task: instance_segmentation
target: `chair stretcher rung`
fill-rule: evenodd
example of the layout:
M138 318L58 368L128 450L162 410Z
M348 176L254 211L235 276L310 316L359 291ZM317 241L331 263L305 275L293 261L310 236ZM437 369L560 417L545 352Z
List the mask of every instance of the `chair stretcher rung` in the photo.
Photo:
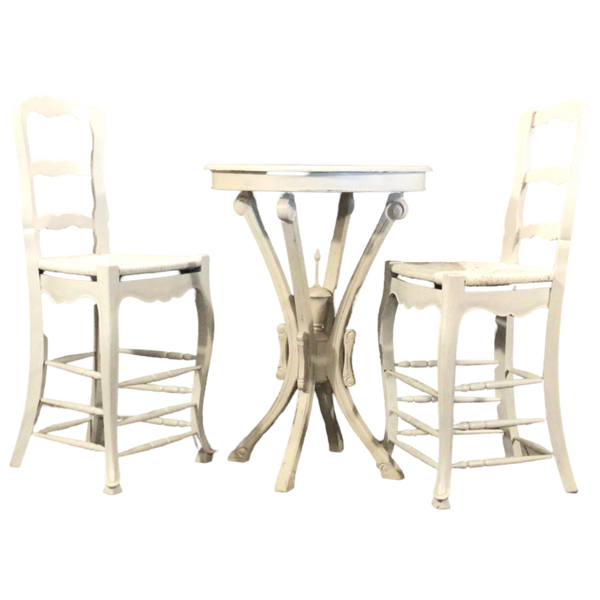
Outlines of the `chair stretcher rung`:
M542 383L543 379L542 378L532 379L525 379L497 380L493 381L481 382L466 384L462 384L456 387L455 386L455 391L467 392L470 391L480 391L486 389L503 389L520 386L533 384Z
M33 435L44 439L57 442L76 447L94 451L103 452L105 450L103 446L96 444L90 442L72 439L59 436L49 435L45 433L39 432L34 432Z
M85 352L87 353L82 353L63 356L58 358L52 359L52 363L61 363L63 364L73 362L87 358L93 357L95 354L95 352Z
M394 444L403 450L407 452L416 458L424 462L428 465L436 469L438 468L438 464L432 459L417 449L396 439L391 440Z
M424 419L402 408L392 408L390 412L398 415L403 421L423 431L427 435L435 439L439 434L438 430L430 423Z
M131 385L125 386L129 389L148 391L169 393L178 394L188 394L194 392L191 388L179 386L167 386L148 384L138 384L136 385Z
M487 417L483 419L462 419L457 421L454 426L454 429L462 430L481 429L507 429L510 427L535 427L546 424L546 419L542 416L529 416L513 419L506 419L500 420L493 417Z
M430 434L420 429L405 429L403 430L398 430L397 435L410 437L411 436L421 436L428 435Z
M127 417L118 422L118 426L120 426L134 423L146 421L150 419L159 418L165 415L175 413L185 409L196 406L195 402L186 403L158 409L141 414Z
M176 377L180 375L194 371L200 370L201 366L199 365L180 368L145 376L129 380L119 383L119 388L125 388L134 385L146 384Z
M507 370L508 372L516 375L521 377L525 379L543 379L542 377L536 374L526 371L512 367L509 367Z
M503 434L505 430L499 429L490 429L468 430L456 430L456 428L453 432L454 435L462 435L485 434ZM429 433L419 429L407 429L403 430L399 430L397 433L402 436L414 436L429 435Z
M103 416L103 410L100 408L82 404L59 400L50 399L46 398L42 398L40 403L60 408L72 410L98 416Z
M93 370L75 366L61 362L59 362L52 360L46 360L45 363L48 366L54 367L60 369L82 376L94 379L100 379L102 375L98 372Z
M127 425L118 425L122 429L126 429L129 427L151 427L155 429L175 429L179 430L184 429L189 429L192 425L191 421L186 417L153 417L149 419L146 419L140 423L131 423ZM131 412L124 412L119 415L121 417L128 417L135 414Z
M479 397L459 396L455 396L454 401L456 403L500 402L502 398L494 397ZM417 395L415 396L404 396L396 398L399 402L420 403L437 402L438 398L433 396L425 395Z
M468 468L476 468L488 466L497 466L509 464L516 464L551 458L551 455L530 455L532 456L511 457L507 457L487 459L463 461L452 464L452 468L459 468L463 469Z
M171 352L149 350L141 349L128 349L120 348L119 352L123 354L127 354L148 357L169 359L172 360L196 360L196 355L187 353Z
M535 454L544 455L552 455L552 452L541 445L537 443L531 441L518 436L514 436L513 441L519 442L523 446L524 446L527 453L529 456L529 450Z
M119 453L119 457L122 457L146 451L173 443L184 439L191 436L195 435L195 432L192 431L181 434L165 438L144 444L135 447L123 452Z
M385 372L390 375L412 387L429 395L436 397L438 396L438 392L429 386L424 383L417 380L413 378L397 372L389 370Z
M419 360L415 361L401 361L394 364L401 368L420 368L437 367L439 361L435 360ZM493 365L497 365L499 361L491 360L456 360L456 366L472 366Z
M93 417L88 417L61 423L54 424L40 430L38 433L46 434L55 431L63 430L83 424L91 421Z

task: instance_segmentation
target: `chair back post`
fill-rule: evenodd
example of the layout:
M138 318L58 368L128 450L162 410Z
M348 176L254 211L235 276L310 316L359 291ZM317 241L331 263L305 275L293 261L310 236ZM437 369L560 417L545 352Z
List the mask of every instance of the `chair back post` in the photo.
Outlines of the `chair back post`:
M50 96L36 96L15 104L13 111L13 119L20 179L22 217L28 268L34 268L37 272L37 263L41 257L40 238L39 234L42 229L62 229L72 226L92 229L94 234L94 253L105 253L109 252L108 227L108 211L102 171L104 138L104 115L98 108L81 106L68 101L56 99ZM89 164L72 161L32 161L29 144L27 122L29 115L34 112L48 118L68 115L89 123L92 137L92 152ZM35 202L34 175L61 176L66 174L91 176L91 182L94 206L92 217L71 213L57 215L53 214L38 215Z
M516 166L513 187L505 219L505 231L502 250L501 263L518 264L521 240L537 236L548 241L557 241L554 265L554 287L559 286L564 287L578 191L583 159L585 139L589 117L589 106L581 101L574 99L543 110L528 110L522 116L518 125ZM568 167L552 167L530 170L532 140L535 128L548 123L556 117L566 123L578 120L571 162ZM561 219L559 223L542 222L523 225L523 212L528 183L547 181L558 185L567 183Z

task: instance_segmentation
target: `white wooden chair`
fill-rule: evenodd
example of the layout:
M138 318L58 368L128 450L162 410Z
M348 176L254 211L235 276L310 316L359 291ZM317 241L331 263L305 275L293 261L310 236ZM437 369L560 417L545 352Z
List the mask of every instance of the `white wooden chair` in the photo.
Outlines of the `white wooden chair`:
M30 374L25 408L21 426L10 466L20 466L31 435L87 449L105 453L105 493L112 495L121 492L118 458L169 444L190 437L198 438L201 447L196 460L209 463L214 452L205 435L202 417L203 402L213 343L214 321L209 288L209 257L205 255L178 257L109 254L108 215L102 172L104 132L104 115L99 109L43 96L31 98L15 105L14 120L20 175L30 309ZM192 354L119 348L118 314L120 302L126 297L134 297L147 302L166 301L195 289L198 318L198 342L196 352ZM82 297L94 300L94 346L93 351L47 360L47 339L43 332L41 291L45 293L56 303L70 303ZM90 164L68 161L31 160L27 126L28 115L34 112L49 118L67 115L89 123L93 145ZM33 181L36 176L56 177L64 175L90 177L94 203L93 216L70 213L37 215ZM40 229L60 230L71 226L93 230L94 241L93 254L50 258L41 257ZM43 398L47 367L57 368L92 380L91 405ZM118 388L191 395L191 401L133 416L118 415ZM187 361L192 361L192 365L119 383L119 353ZM189 431L118 452L117 427L141 422L174 427L184 427ZM41 408L45 405L83 412L84 418L53 425L33 432ZM58 436L55 432L87 423L87 441ZM155 384L185 373L193 373L193 388ZM191 422L162 417L191 408ZM72 364L86 358L93 358L93 369ZM166 273L164 277L140 278L139 274ZM78 279L64 277L60 274L82 276Z
M511 464L550 458L554 455L565 491L577 492L565 443L559 402L558 357L560 323L568 259L589 109L585 103L572 100L544 110L527 110L519 120L516 171L505 223L501 263L417 263L387 262L383 297L379 317L379 338L386 406L386 423L385 446L391 454L394 444L437 470L433 504L437 508L449 508L451 469ZM435 305L441 312L441 320L437 361L410 361L394 362L393 329L398 304L419 309ZM513 339L514 317L524 316L538 308L548 308L543 377L513 367ZM577 119L576 137L570 166L530 169L531 146L535 129L555 118L569 122ZM467 311L482 309L497 315L494 360L456 360L457 341L462 317ZM516 418L514 387L543 382L545 402L552 452L520 436L518 427L544 420ZM524 201L529 184L542 181L566 185L561 223L523 224ZM453 435L472 433L503 433L505 457L452 463ZM519 265L520 241L535 236L557 243L553 270ZM499 401L497 420L454 423L454 403ZM455 369L457 365L495 365L494 380L455 386ZM398 409L399 402L437 402L439 430ZM439 458L437 462L397 437L427 435L439 438ZM399 371L395 369L438 367L438 390ZM414 388L421 395L397 397L397 379ZM455 393L494 389L494 397L461 395ZM414 427L398 431L398 419ZM481 290L490 286L513 286L507 289ZM408 281L403 278L429 282L424 284ZM523 287L518 284L537 284Z

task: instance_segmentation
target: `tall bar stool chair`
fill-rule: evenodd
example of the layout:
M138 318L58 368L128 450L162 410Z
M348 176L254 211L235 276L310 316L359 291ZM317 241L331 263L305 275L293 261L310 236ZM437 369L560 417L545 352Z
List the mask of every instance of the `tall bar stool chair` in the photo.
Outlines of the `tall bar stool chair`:
M209 462L214 452L205 435L202 412L213 341L214 320L209 288L209 256L202 255L180 257L109 254L108 214L102 171L105 117L98 108L82 106L47 96L31 98L15 105L14 122L20 177L30 310L30 372L24 415L11 462L12 467L20 467L31 435L105 454L105 493L112 495L121 492L119 466L120 457L156 448L190 437L200 443L197 462ZM198 319L198 342L195 354L119 348L119 305L124 298L133 297L146 302L165 301L181 296L189 290L195 290ZM48 341L43 331L41 292L45 293L56 303L70 303L82 298L91 298L94 302L94 347L92 351L47 360ZM93 147L89 164L71 161L31 160L28 135L28 115L38 113L48 118L67 115L89 123ZM72 175L90 178L94 203L93 216L70 213L37 215L33 179L38 176L54 177ZM40 229L61 230L72 226L92 230L94 238L93 254L50 258L41 256ZM91 403L86 405L43 397L48 366L91 379L92 385ZM191 395L190 401L133 416L123 416L118 413L118 389L131 389ZM191 361L191 365L126 381L119 382L119 353L186 361ZM118 427L141 422L186 429L187 431L119 452L117 441ZM46 405L81 412L85 418L56 424L33 432L41 409ZM187 373L193 373L193 388L170 386L155 383ZM86 442L54 433L87 423ZM185 409L191 409L191 421L162 418ZM87 358L93 358L93 369L72 364ZM140 278L139 275L165 273L162 277ZM179 271L175 276L167 272ZM81 278L66 278L75 275Z
M383 297L379 315L379 340L386 408L385 445L389 452L397 446L437 470L433 506L440 509L449 508L451 469L522 463L551 458L553 454L566 492L577 492L564 437L559 400L558 361L560 323L568 259L589 111L589 107L583 102L572 100L543 110L527 110L519 120L516 169L513 187L506 215L504 239L500 263L417 263L387 262ZM410 361L394 362L393 331L398 304L419 309L435 305L441 313L437 361ZM513 342L514 318L524 316L539 308L548 308L543 375L539 376L513 367ZM577 120L576 137L570 166L529 169L534 130L556 118L568 123ZM476 308L494 313L497 325L493 360L456 360L457 340L463 314ZM516 418L514 387L543 383L547 419L552 451L520 436L519 427L545 420ZM542 222L523 225L524 202L529 184L542 181L566 185L561 221L556 223ZM505 457L452 463L453 435L471 433L498 433L503 435ZM535 236L557 243L553 270L519 264L520 241ZM454 403L499 401L497 420L454 423ZM455 369L457 365L495 365L494 380L455 386ZM399 409L398 405L409 402L438 402L438 430ZM439 438L439 458L437 462L397 437L428 435ZM438 390L399 371L395 367L402 369L438 367ZM397 397L397 379L414 388L419 395ZM494 397L455 394L493 389ZM399 419L413 428L398 431ZM507 289L480 290L492 286L513 286ZM524 287L519 284L539 284Z

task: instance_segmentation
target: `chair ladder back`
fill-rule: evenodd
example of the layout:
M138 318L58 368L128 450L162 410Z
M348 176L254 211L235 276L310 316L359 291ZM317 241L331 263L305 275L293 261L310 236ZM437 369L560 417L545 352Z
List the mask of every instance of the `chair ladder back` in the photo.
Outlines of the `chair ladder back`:
M586 130L589 116L589 106L585 103L574 99L543 110L529 110L524 113L519 121L517 138L517 155L514 181L505 221L505 230L501 260L505 263L518 263L521 240L538 236L547 241L557 241L554 265L555 281L565 281L576 203L582 164ZM566 123L578 120L575 140L570 164L567 168L556 166L530 170L532 140L536 127L547 124L556 117ZM566 188L561 221L556 223L542 222L523 225L523 213L528 184L544 181L557 185L566 184Z
M37 96L16 104L14 108L13 119L20 177L22 218L28 256L28 261L37 262L41 256L39 233L42 229L60 230L73 226L94 231L94 253L105 253L109 251L108 240L108 212L102 172L104 137L104 117L101 111L94 107L86 107L48 96ZM89 123L92 137L92 152L89 164L66 160L31 160L27 124L28 115L35 112L47 118L69 115L75 118ZM37 215L33 179L36 175L55 177L64 175L87 176L91 178L94 209L91 217L75 213L49 214Z

